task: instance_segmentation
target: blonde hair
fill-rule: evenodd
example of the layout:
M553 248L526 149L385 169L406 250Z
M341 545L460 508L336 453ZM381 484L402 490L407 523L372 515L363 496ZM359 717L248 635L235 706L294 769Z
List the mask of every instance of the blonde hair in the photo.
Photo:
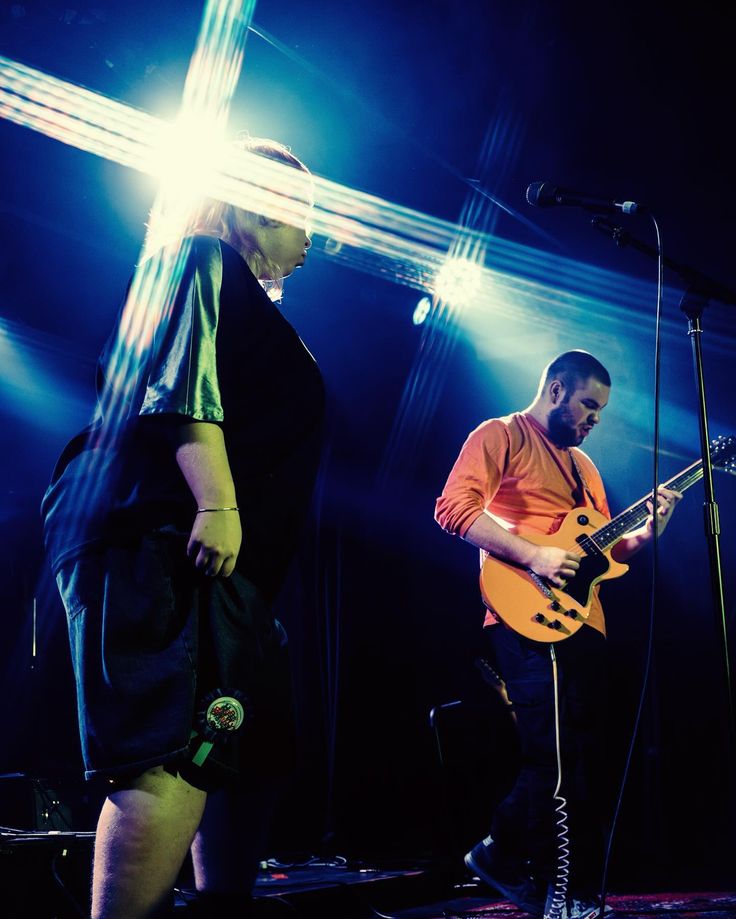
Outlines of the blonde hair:
M205 198L197 207L187 221L185 235L209 235L222 239L239 252L272 300L280 300L283 289L283 279L280 266L267 257L258 245L256 233L257 227L263 224L264 216L216 199ZM281 162L307 173L308 169L285 145L267 138L252 137L245 131L237 136L233 144L238 150Z

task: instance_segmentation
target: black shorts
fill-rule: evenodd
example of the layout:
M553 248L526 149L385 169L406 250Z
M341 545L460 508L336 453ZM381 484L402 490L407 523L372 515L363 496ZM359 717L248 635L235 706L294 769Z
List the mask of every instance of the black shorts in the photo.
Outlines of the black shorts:
M235 571L230 578L209 578L197 571L186 554L187 535L155 530L132 544L102 547L64 565L56 578L66 608L73 664L76 678L79 722L86 777L128 778L160 764L179 772L191 783L207 790L231 785L247 778L281 778L293 769L295 742L293 697L285 633L254 584Z

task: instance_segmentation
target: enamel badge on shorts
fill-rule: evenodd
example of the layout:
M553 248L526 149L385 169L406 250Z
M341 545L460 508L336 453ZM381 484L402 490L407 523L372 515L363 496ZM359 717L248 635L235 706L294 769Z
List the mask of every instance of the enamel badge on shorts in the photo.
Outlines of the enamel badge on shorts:
M247 697L240 690L226 690L216 689L206 695L202 701L202 708L197 714L197 730L192 732L191 739L201 736L202 741L192 758L193 765L202 766L215 744L229 741L235 733L243 727L244 723L253 717Z

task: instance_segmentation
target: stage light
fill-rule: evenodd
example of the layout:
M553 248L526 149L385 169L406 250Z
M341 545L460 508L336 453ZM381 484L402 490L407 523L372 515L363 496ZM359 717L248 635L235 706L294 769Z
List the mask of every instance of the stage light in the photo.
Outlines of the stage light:
M305 196L315 198L310 218L314 233L325 238L324 252L348 267L455 300L469 301L477 291L477 279L491 273L479 267L481 263L493 263L494 291L521 286L535 290L542 300L550 294L549 277L564 281L563 287L616 304L613 308L637 308L649 289L644 283L490 235L476 232L317 176L308 177L311 189L305 189L305 174L286 165L232 150L222 169L203 167L196 184L209 186L209 195L287 222L303 218ZM0 56L0 116L102 157L146 173L164 171L161 146L167 130L160 119ZM193 76L187 87L192 107L183 108L187 119L170 129L170 137L190 135L201 116L218 126L226 102L213 100L211 117L195 89L198 81L213 76L225 101L233 88L232 63L242 58L239 47L230 54L195 54ZM155 208L151 223L160 231L160 212ZM192 158L201 165L206 159L201 149ZM481 284L480 300L487 299L487 284ZM220 158L217 142L213 141L215 162ZM227 66L219 64L220 56L227 58Z
M477 262L464 258L449 258L438 271L434 283L434 291L437 297L449 304L460 307L471 304L478 296L482 288L483 274L483 269Z
M426 319L429 314L432 303L431 297L425 296L418 301L413 314L413 321L414 325L421 325Z
M161 134L152 150L150 164L147 170L161 182L166 194L188 201L195 200L207 193L212 184L215 175L224 163L227 149L224 130L212 119L185 112L172 124L161 124Z
M5 413L22 419L24 424L31 424L48 433L55 432L67 433L71 428L84 423L84 414L88 406L87 392L82 398L75 385L57 375L50 366L48 359L48 345L43 336L20 322L14 322L0 317L0 366L2 370L0 377L0 395ZM49 393L54 393L53 411L49 410Z
M603 323L616 313L637 311L650 290L649 284L445 221L316 176L310 177L284 164L229 151L223 168L206 166L209 155L200 150L191 158L202 167L196 185L209 186L208 195L289 223L304 220L305 198L315 198L310 218L315 235L325 238L322 252L347 267L445 298L448 307L438 328L459 318L462 305L463 323L470 321L469 313L510 315L529 309L544 323L569 322L570 301L588 300ZM0 116L92 153L146 173L166 171L161 164L161 143L166 131L160 119L0 56ZM201 34L186 83L183 110L189 120L180 122L170 136L190 136L202 115L217 127L225 117L242 58L242 43L253 4L230 0L209 0ZM149 224L160 231L161 210L156 205ZM213 141L215 162L219 159L218 141ZM313 187L304 189L305 178ZM179 185L183 170L177 170Z
M223 126L216 120L202 113L183 111L173 124L161 123L160 135L151 150L150 161L144 169L159 181L159 202L151 223L156 222L155 231L150 231L149 246L155 238L170 239L186 234L189 220L200 201L211 193L218 172L222 169L228 150Z

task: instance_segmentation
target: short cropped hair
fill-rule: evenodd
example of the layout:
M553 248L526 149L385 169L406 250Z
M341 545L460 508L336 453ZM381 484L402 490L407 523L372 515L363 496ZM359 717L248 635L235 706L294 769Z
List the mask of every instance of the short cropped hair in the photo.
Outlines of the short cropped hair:
M592 376L605 386L611 387L611 376L601 362L588 352L583 350L572 350L563 353L551 361L543 371L540 379L539 390L540 395L549 383L556 379L562 382L567 392L572 392L583 382Z

